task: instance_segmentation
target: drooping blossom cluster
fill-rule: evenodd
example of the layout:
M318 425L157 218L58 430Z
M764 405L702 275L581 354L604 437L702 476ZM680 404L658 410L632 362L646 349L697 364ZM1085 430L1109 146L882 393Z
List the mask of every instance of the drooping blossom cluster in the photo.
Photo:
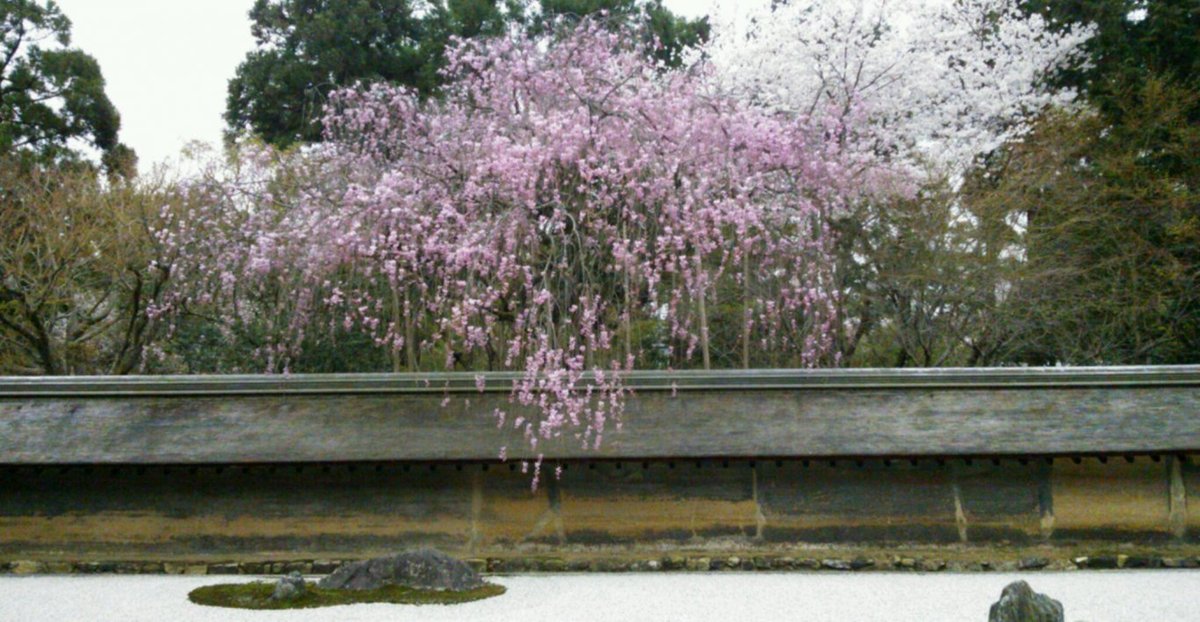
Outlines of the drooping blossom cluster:
M334 309L343 329L365 331L393 355L394 370L513 369L523 372L511 389L512 412L496 411L497 423L523 433L531 456L540 456L547 441L598 447L610 425L619 426L626 392L620 374L646 360L646 344L634 326L659 326L659 344L674 362L711 366L711 314L717 304L741 308L737 339L746 365L750 350L770 349L801 365L815 365L829 350L836 297L823 215L850 200L867 185L863 163L831 137L846 133L846 117L820 110L801 118L764 111L721 94L704 65L667 72L624 43L622 37L585 21L574 33L553 43L516 37L460 42L451 53L445 97L425 102L406 89L378 84L342 91L329 101L326 144L305 154L314 162L287 202L270 193L271 182L258 183L255 205L226 208L232 238L194 256L218 256L213 265L191 266L232 304L232 287L279 291L288 297L276 338L266 351L276 372L305 332L329 328L311 325L315 308Z
M148 312L152 318L164 320L172 332L183 314L199 315L227 342L246 341L258 344L253 353L259 364L239 371L288 372L292 356L301 347L308 333L322 328L310 325L317 298L310 294L312 275L301 269L278 269L282 265L303 266L315 249L304 242L312 235L303 229L301 204L327 196L346 184L344 178L331 169L333 161L296 152L281 153L259 143L247 142L222 159L207 153L192 154L200 169L178 185L184 198L180 206L162 209L160 226L151 233L169 259L174 285ZM320 226L314 218L309 225Z
M897 163L905 163L918 172L933 163L938 173L959 174L977 158L1027 131L1029 119L1047 107L1070 104L1076 93L1046 88L1046 78L1055 71L1084 63L1082 45L1096 32L1093 26L1072 26L1056 29L1040 15L1023 13L1019 0L931 0L840 2L796 0L716 25L713 42L706 50L722 83L741 96L774 109L806 113L825 105L866 108L870 121L861 144Z

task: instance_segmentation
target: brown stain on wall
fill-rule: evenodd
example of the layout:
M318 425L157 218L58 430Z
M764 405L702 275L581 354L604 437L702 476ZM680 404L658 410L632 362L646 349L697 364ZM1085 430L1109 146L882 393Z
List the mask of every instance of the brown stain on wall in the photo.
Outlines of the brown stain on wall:
M614 497L610 499L577 498L565 494L563 504L564 522L569 532L603 534L609 539L634 542L658 539L682 539L721 534L730 535L753 535L756 523L755 514L757 507L752 500L737 502L698 499Z
M464 517L440 516L433 520L419 520L391 515L311 516L292 518L261 518L249 516L230 518L217 515L199 515L182 519L146 513L103 513L95 515L47 517L0 517L0 530L4 542L27 542L33 544L64 544L97 542L139 545L166 545L176 540L215 537L230 539L267 538L284 534L293 537L307 537L331 534L344 537L363 536L397 537L415 533L437 534L465 540L470 528L469 520Z
M1181 481L1183 490L1185 494L1185 507L1186 513L1184 518L1185 532L1183 537L1191 541L1200 541L1200 457L1194 456L1183 456L1181 462Z
M1095 460L1019 463L1015 460L922 462L842 461L805 464L801 461L673 462L573 464L556 480L549 464L537 491L530 490L530 476L502 465L372 468L205 470L173 470L116 474L103 469L79 468L65 472L0 472L0 552L11 559L70 554L145 559L194 554L211 555L316 557L332 551L347 557L429 543L459 554L502 554L534 548L551 552L581 546L615 546L657 551L745 546L759 541L776 545L833 544L947 544L960 542L965 527L969 543L1039 542L1039 494L1049 487L1055 523L1048 545L1088 539L1116 544L1170 532L1170 480L1166 462L1139 457L1131 464L1116 457L1104 465ZM1191 460L1178 470L1182 489L1193 496L1200 485L1200 472ZM1189 539L1195 539L1200 521L1194 504L1184 517Z
M1137 457L1131 464L1120 458L1111 458L1105 464L1094 458L1083 459L1079 465L1068 459L1055 460L1051 482L1054 505L1055 529L1061 531L1109 530L1136 533L1161 533L1165 535L1168 531L1169 493L1167 471L1163 463L1147 457Z

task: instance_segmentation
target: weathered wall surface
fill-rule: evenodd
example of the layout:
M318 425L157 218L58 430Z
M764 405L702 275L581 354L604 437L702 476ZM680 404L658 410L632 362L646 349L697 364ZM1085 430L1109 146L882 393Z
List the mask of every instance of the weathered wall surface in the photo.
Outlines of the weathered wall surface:
M477 560L541 559L553 569L585 559L634 560L658 557L662 567L707 567L716 559L778 559L782 567L809 567L827 555L895 557L892 566L918 568L906 552L923 546L977 565L994 553L1073 560L1101 556L1095 564L1122 565L1121 559L1189 559L1200 564L1200 366L1073 369L859 370L632 373L623 433L608 434L599 452L547 442L541 488L514 463L495 462L499 446L508 442L510 457L530 453L522 438L505 440L490 415L496 407L508 408L512 374L488 374L485 391L478 391L474 374L78 379L0 377L0 569L66 563L243 562L358 558L425 544Z
M1065 369L753 370L713 372L630 372L625 385L635 392L625 401L624 434L607 433L600 449L584 449L574 442L544 442L534 450L517 434L498 431L493 411L533 417L510 401L511 374L481 374L485 390L476 389L475 374L383 375L294 377L30 378L0 378L0 464L184 464L375 461L487 461L505 444L510 458L532 457L538 453L557 459L754 458L848 456L1011 456L1113 453L1180 453L1200 450L1200 366Z
M1198 513L1200 476L1194 457L1133 458L1026 460L703 460L567 463L561 479L546 478L536 493L516 464L443 464L269 465L213 467L29 467L0 469L0 560L338 559L362 557L426 543L465 557L558 556L587 553L635 556L689 552L787 551L817 545L898 548L912 545L1049 546L1072 552L1081 547L1200 545Z

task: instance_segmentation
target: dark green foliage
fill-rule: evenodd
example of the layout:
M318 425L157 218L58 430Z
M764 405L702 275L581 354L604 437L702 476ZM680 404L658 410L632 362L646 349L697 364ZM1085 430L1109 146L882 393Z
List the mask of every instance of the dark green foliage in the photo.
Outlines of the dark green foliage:
M104 92L105 84L98 64L92 56L70 46L70 22L54 3L35 0L0 0L0 155L17 155L40 162L59 162L80 159L73 143L82 142L101 151L104 165L111 172L127 172L133 163L133 152L118 142L120 116Z
M644 6L644 14L649 34L659 45L654 52L656 58L669 66L675 67L681 63L683 54L687 49L699 47L709 39L712 30L706 16L693 21L677 16L664 7L661 0L656 0Z
M264 365L255 353L266 342L262 324L249 323L232 326L225 332L219 331L217 322L201 313L184 315L177 323L170 340L162 348L176 367L155 368L156 373L170 372L200 374L243 373L258 373L264 371ZM357 373L376 372L391 369L391 363L386 352L378 346L371 335L361 330L345 330L338 326L325 331L315 331L306 337L295 360L291 362L291 370L304 373Z
M682 20L663 7L660 0L552 0L543 3L542 13L536 15L527 0L434 0L427 2L400 0L257 0L250 14L257 49L248 54L229 84L225 120L231 136L248 131L279 147L320 140L323 105L330 91L359 82L383 81L410 86L425 96L437 94L445 61L445 50L452 37L466 38L500 34L511 26L541 33L556 24L570 24L577 17L606 12L613 24L643 24L648 52L664 62L677 65L684 49L704 41L710 31L706 20Z
M1200 349L1200 196L1200 3L1195 0L1027 0L1026 10L1043 14L1057 24L1092 23L1098 31L1086 45L1091 67L1055 76L1058 85L1076 88L1099 115L1051 115L1029 140L998 153L980 179L992 201L1003 201L1028 214L1030 225L1027 243L1029 275L1015 290L1014 326L1028 333L1015 359L1022 362L1117 363L1193 363Z
M698 46L709 39L711 31L707 18L689 20L675 15L664 6L661 0L542 0L542 13L538 18L534 30L545 28L547 24L560 23L572 24L582 17L606 14L611 22L618 25L631 23L645 26L641 30L647 53L668 66L678 66L686 49Z
M1147 76L1140 87L1115 93L1109 101L1113 115L1062 112L1047 116L1024 142L1010 146L994 159L990 170L969 182L964 199L973 205L989 204L1024 216L1026 261L1008 296L1005 312L997 322L1011 334L1010 361L1032 364L1163 364L1200 362L1200 157L1200 125L1187 119L1200 102L1197 92L1161 77ZM1114 115L1123 123L1110 123Z
M293 600L285 601L269 600L274 588L273 584L262 582L238 584L225 584L201 587L190 592L188 597L191 602L202 605L250 609L299 609L363 603L420 604L454 604L475 601L503 594L507 589L497 584L486 584L480 588L462 592L448 591L418 590L401 586L389 586L374 590L351 590L323 589L310 584L305 594Z
M1125 93L1138 91L1150 75L1188 82L1194 89L1200 72L1200 3L1195 0L1026 0L1026 10L1043 14L1057 24L1088 23L1096 25L1098 33L1085 45L1092 67L1088 69L1070 71L1057 77L1058 84L1076 88L1105 113L1118 120L1123 111L1119 101ZM1188 115L1191 122L1200 121L1200 106L1193 106ZM1142 11L1145 17L1137 19Z
M360 0L340 1L318 0L257 0L251 11L252 32L259 48L249 54L230 83L225 118L231 132L252 129L277 146L320 140L320 110L328 91L359 80L399 82L427 92L435 84L431 71L427 21L415 15L409 0Z

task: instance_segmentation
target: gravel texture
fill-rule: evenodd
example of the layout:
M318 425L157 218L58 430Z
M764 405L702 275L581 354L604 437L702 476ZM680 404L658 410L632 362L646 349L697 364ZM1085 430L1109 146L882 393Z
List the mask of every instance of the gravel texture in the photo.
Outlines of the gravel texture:
M1147 620L1191 620L1200 614L1200 570L1126 570L1113 572L1093 571L1013 573L733 573L693 574L677 573L583 574L491 577L491 581L505 585L509 592L497 598L454 606L363 605L299 611L248 611L203 607L187 602L186 594L195 587L223 582L246 581L254 577L134 576L0 576L0 621L47 622L82 620L93 622L267 622L335 620L339 622L474 621L564 622L569 621L656 622L686 620L694 622L739 620L827 622L986 622L990 606L1009 582L1024 578L1035 590L1063 602L1066 622L1143 622Z

